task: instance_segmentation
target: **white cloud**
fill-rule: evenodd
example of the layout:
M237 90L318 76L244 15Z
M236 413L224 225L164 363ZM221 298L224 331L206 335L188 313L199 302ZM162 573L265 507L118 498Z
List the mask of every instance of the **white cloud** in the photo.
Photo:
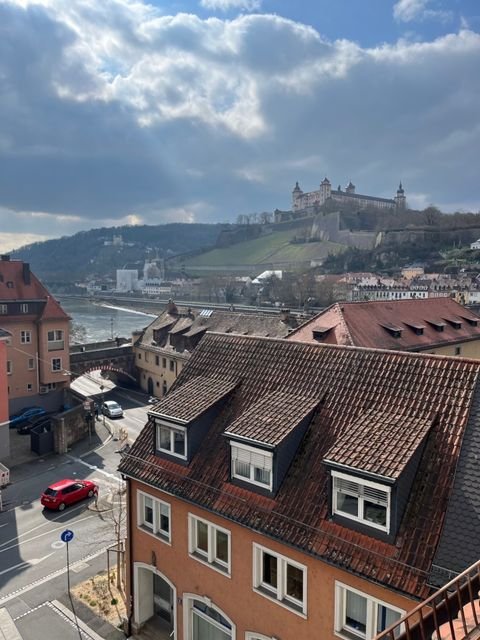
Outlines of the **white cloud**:
M213 10L229 11L238 9L239 10L252 11L260 9L261 5L261 0L200 0L200 5L205 8Z
M443 22L447 22L452 19L453 15L452 11L437 9L431 9L427 7L432 3L432 0L398 0L393 8L393 12L395 19L401 22L410 22L415 20L436 19Z
M144 3L125 0L0 0L0 23L6 26L0 44L0 74L4 88L0 105L0 205L12 210L12 216L0 217L0 229L61 236L85 228L140 221L145 224L176 220L201 221L235 219L238 213L288 207L295 179L306 190L315 189L326 173L335 185L353 180L359 192L393 196L400 177L415 202L477 202L477 167L480 46L480 35L467 28L430 41L403 40L369 49L347 40L329 42L314 28L275 15L245 14L229 20L184 14L169 16ZM410 20L438 7L423 0L410 0ZM53 217L24 216L16 211L41 211ZM396 3L407 13L406 1Z

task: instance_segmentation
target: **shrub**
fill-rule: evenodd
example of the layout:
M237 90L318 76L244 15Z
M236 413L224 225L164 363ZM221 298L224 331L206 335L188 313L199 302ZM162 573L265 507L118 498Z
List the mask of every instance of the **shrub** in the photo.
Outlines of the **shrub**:
M93 599L89 601L89 603L91 607L95 607L97 605L97 601Z
M113 605L117 605L118 603L118 599L114 597L113 597L110 602L112 606Z

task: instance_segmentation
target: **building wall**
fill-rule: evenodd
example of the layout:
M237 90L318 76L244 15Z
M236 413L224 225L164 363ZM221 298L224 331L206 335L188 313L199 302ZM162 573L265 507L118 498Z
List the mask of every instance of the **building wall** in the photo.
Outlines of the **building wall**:
M475 359L480 359L480 340L473 340L468 342L464 342L452 345L429 349L421 352L426 353L441 355L456 356L454 355Z
M175 352L171 350L151 349L142 345L133 347L135 359L135 366L137 369L137 381L144 392L149 393L148 380L151 377L153 385L153 395L159 398L163 397L164 381L166 384L166 391L168 391L178 376L188 360L190 354L186 352L181 354ZM158 356L158 365L156 359Z
M338 637L334 632L335 588L336 581L349 585L390 605L405 610L410 609L415 603L378 585L370 583L280 543L176 498L136 481L130 481L132 494L130 518L132 522L130 564L143 563L151 566L154 561L157 570L167 578L176 587L176 608L177 640L187 640L184 634L184 594L195 594L201 597L208 597L236 626L236 640L244 640L247 631L285 640L296 640L300 638L320 638L324 640L333 640ZM282 555L307 567L307 614L303 616L253 591L253 542ZM189 512L228 530L231 535L231 576L227 576L189 556L188 545L188 518ZM137 504L136 493L138 489L171 504L171 545L167 544L137 527ZM148 597L145 587L134 583L134 592L129 584L129 594L136 598L135 590L139 589L143 600Z
M6 369L7 355L7 346L5 342L0 339L0 460L9 456L10 452L9 439L9 420L8 397L8 386Z
M39 381L41 385L52 383L56 383L57 386L64 387L68 385L69 379L65 373L70 371L69 344L69 322L60 320L45 320L39 324L38 343L38 348L40 364L39 369ZM53 343L49 351L48 339L48 332L58 330L63 331L63 348L58 348L52 349ZM52 371L52 360L59 357L61 361L61 371Z

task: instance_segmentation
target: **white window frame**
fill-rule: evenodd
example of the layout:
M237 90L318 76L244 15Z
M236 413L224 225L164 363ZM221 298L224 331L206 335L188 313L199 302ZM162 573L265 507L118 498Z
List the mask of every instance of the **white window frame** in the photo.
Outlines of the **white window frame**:
M208 566L229 577L231 576L231 533L230 531L194 514L188 513L188 534L189 555L194 559ZM218 531L227 535L228 545L228 561L226 562L217 557L217 543L216 534ZM197 534L197 523L200 522L207 526L208 530L208 550L206 552L198 547Z
M277 640L275 636L266 636L266 635L254 632L247 631L245 634L245 640Z
M187 460L188 444L188 440L187 429L179 425L174 425L164 422L156 421L156 447L158 451L174 456L183 460ZM184 454L179 454L174 451L174 435L175 431L184 433ZM170 431L170 449L165 449L160 446L160 428L169 429Z
M231 461L231 477L256 486L272 491L273 485L273 452L270 452L234 441L230 439ZM250 477L248 478L236 472L236 458L234 454L235 449L264 457L265 459L270 461L270 480L268 484L257 481L254 477L256 466L250 463Z
M34 358L30 358L29 357L27 367L28 365L28 370L34 370L35 368L35 360ZM30 366L31 365L33 366Z
M57 373L62 371L62 359L58 357L54 358L52 358L51 363L51 368L52 372L56 372ZM53 363L57 360L59 364L58 367Z
M26 303L21 303L20 305L20 309L21 313L25 314L29 312L29 305Z
M253 591L271 600L306 619L307 617L307 566L295 561L290 558L254 542L253 547ZM303 574L302 587L302 599L301 601L287 594L287 571L288 565L301 570ZM277 558L277 585L276 589L270 585L263 582L263 554L266 553Z
M8 305L6 304L0 304L0 314L2 315L6 315L8 312Z
M405 611L388 603L373 597L359 590L335 580L335 635L350 640L354 637L365 640L370 640L377 635L377 619L379 606L385 607L398 614L400 618L405 615ZM349 591L366 599L366 631L362 632L346 625L345 617L346 615L346 592ZM404 626L399 627L399 633L403 632Z
M332 471L332 513L355 521L384 532L389 533L391 524L391 487L383 484L373 482L365 479L335 471ZM354 483L362 487L370 488L381 491L387 495L386 504L379 501L379 504L386 507L386 524L385 526L366 519L360 515L355 516L344 511L339 510L337 504L337 498L336 479L343 480ZM365 498L362 494L356 494L352 493L358 500L358 513L363 515L363 509Z
M30 344L31 342L31 331L29 330L22 330L20 334L22 344Z
M50 342L56 342L64 340L64 331L62 330L49 330L47 333L47 341ZM50 337L50 334L53 334L53 337Z
M218 612L230 625L230 640L236 640L236 626L231 618L221 609L206 596L202 596L191 593L183 593L183 603L184 617L183 621L184 635L186 640L193 640L193 617L194 601L202 602L212 609ZM221 625L210 618L206 618L202 613L197 611L198 616L204 618L213 626L218 628L225 633L228 631Z
M13 371L13 363L11 360L7 360L6 363L6 369L7 375L12 375Z
M171 544L172 530L171 506L170 504L143 491L137 489L137 527L140 529L170 545ZM145 511L145 498L152 499L153 524L146 522L144 517ZM169 528L168 532L161 528L161 508L166 506L168 513Z

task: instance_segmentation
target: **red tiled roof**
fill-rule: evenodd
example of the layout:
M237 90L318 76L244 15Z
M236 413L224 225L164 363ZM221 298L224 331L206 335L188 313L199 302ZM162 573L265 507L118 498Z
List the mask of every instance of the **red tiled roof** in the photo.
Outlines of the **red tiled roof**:
M55 299L48 295L47 298L46 303L39 317L40 320L46 320L59 319L63 320L71 318L66 312L62 309L60 305Z
M226 434L258 441L273 447L277 446L319 403L319 399L315 397L296 396L282 391L277 391L255 403L236 419L227 429Z
M431 298L406 300L336 303L307 322L290 334L287 339L299 341L314 341L313 331L321 331L325 327L333 327L321 340L325 343L350 345L374 348L410 351L419 351L480 338L480 317L450 298ZM396 338L389 329L400 329L400 335ZM437 331L434 325L444 325L443 331ZM466 320L477 321L478 326L473 326ZM419 336L414 328L423 329L423 333ZM454 323L460 323L460 328L453 327Z
M188 467L177 470L174 465L153 454L153 421L147 424L120 465L121 472L153 485L264 534L275 538L335 565L413 596L423 597L427 594L426 579L442 529L443 519L452 485L461 443L477 381L480 363L466 359L296 342L277 339L207 333L172 388L179 391L198 377L237 381L239 385L210 427L208 434ZM345 438L361 414L373 407L394 414L412 415L427 420L435 410L436 418L421 458L409 500L394 545L350 529L330 520L328 502L328 472L322 460L339 439ZM321 402L282 483L274 497L265 497L234 486L229 481L229 446L223 433L251 406L270 396L275 391L317 399Z
M25 282L23 273L24 265L23 261L15 260L6 260L2 259L0 262L0 301L18 300L20 301L39 300L43 300L50 294L44 286L28 268L30 283ZM8 284L13 282L13 286Z
M410 407L404 406L397 413L393 414L373 409L361 415L351 426L345 435L337 439L334 446L325 454L325 461L331 462L388 478L394 479L398 478L413 455L422 442L433 424L433 419L412 415Z
M183 423L189 423L206 411L234 389L237 383L230 380L213 379L204 377L199 377L191 380L182 386L178 387L157 403L153 407L149 412L149 414L172 418Z

